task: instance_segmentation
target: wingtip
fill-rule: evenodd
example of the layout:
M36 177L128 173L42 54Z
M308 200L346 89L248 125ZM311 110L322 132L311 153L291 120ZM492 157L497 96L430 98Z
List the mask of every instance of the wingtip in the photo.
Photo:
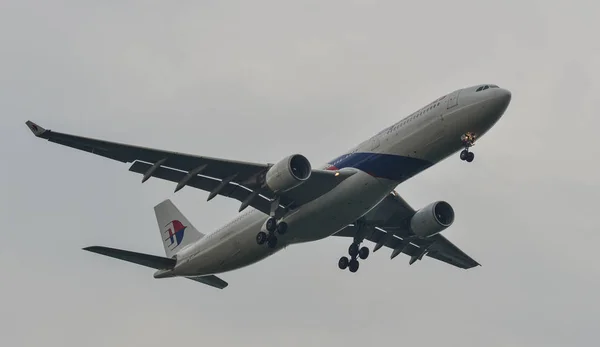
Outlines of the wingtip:
M83 248L82 249L82 250L95 253L97 253L104 247L98 246L88 246Z
M26 124L31 131L32 131L35 136L40 137L46 132L46 129L29 120L25 122L27 123Z

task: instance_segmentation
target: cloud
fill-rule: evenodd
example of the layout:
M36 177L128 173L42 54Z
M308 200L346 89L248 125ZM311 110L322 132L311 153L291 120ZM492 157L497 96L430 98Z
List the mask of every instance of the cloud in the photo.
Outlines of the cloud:
M0 334L3 344L14 346L105 346L201 344L274 346L289 345L439 344L469 346L584 346L595 337L595 324L600 308L595 298L600 286L594 246L600 242L594 221L598 184L595 96L600 90L599 47L595 37L597 4L522 1L497 4L473 1L406 3L388 1L216 2L107 1L95 4L70 2L34 3L7 0L0 7L0 105L1 123L0 218L5 230L0 255L5 277L0 283ZM416 208L438 199L450 201L457 213L456 223L444 234L484 266L466 272L429 259L409 267L405 256L389 261L389 251L377 251L355 275L337 270L336 260L346 252L348 239L333 239L293 246L262 262L221 276L231 284L223 292L183 279L153 280L152 271L80 251L81 247L98 244L162 255L152 207L170 197L199 229L209 233L236 215L238 203L220 197L206 204L206 193L186 188L173 196L173 185L153 179L144 184L121 164L34 139L22 122L30 118L51 129L134 144L248 161L271 162L300 151L318 166L450 90L479 83L495 83L511 90L514 98L506 114L475 148L477 159L469 166L454 156L398 187L398 191Z

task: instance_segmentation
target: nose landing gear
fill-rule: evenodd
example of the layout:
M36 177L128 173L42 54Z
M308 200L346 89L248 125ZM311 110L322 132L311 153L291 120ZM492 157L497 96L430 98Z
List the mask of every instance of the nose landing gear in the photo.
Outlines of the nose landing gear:
M261 245L266 242L269 248L275 248L277 245L277 238L275 234L284 235L287 230L287 223L283 222L278 223L275 218L271 217L266 221L265 227L267 230L268 234L262 231L256 235L256 240L257 244Z
M471 162L474 160L474 153L469 151L468 149L464 149L460 154L460 159L464 161Z
M461 136L461 141L465 149L461 151L460 155L460 159L464 161L471 162L473 161L475 156L474 153L469 151L469 148L473 146L476 138L475 134L471 133L472 132L467 132L467 133Z

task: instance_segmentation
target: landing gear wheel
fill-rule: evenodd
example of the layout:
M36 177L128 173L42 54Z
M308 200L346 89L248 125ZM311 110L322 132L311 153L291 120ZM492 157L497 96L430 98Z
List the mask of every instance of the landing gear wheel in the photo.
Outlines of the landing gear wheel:
M275 218L269 218L266 223L265 228L266 226L267 231L272 232L274 232L277 228L277 222Z
M460 159L464 161L467 160L468 157L470 152L468 150L464 149L465 150L461 151L460 155Z
M338 265L341 270L345 270L348 266L350 261L347 257L344 256L339 259Z
M359 249L358 255L359 257L364 260L365 258L366 260L369 255L369 249L367 247L363 247Z
M474 160L474 156L475 156L473 152L469 152L468 151L467 156L465 160L468 162L472 162Z
M358 270L359 266L359 264L358 260L354 259L353 259L349 261L348 267L350 271L350 272L354 273Z
M469 148L473 146L477 136L474 133L468 132L461 136L461 141L464 147L464 151L461 151L460 156L461 160L469 162L472 162L474 158L474 154L473 153L469 151Z
M359 248L358 244L354 243L353 242L350 246L348 251L350 256L355 259L359 252Z
M256 236L256 240L257 244L262 245L266 242L268 237L266 233L261 231Z
M275 248L277 245L277 237L273 236L271 238L270 236L267 242L269 248Z
M277 228L277 232L281 235L284 235L286 233L288 225L284 222L282 222L278 224L276 230Z

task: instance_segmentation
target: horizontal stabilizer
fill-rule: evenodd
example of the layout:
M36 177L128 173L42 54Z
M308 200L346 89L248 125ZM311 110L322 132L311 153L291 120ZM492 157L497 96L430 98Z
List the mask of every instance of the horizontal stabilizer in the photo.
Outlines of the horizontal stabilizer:
M222 289L228 286L228 283L218 277L214 275L208 275L210 276L206 276L186 277L186 278L217 288Z
M151 268L160 270L169 269L173 269L176 263L175 259L166 258L157 256L140 253L117 249L99 246L84 247L84 250L115 258L118 259L134 263Z

